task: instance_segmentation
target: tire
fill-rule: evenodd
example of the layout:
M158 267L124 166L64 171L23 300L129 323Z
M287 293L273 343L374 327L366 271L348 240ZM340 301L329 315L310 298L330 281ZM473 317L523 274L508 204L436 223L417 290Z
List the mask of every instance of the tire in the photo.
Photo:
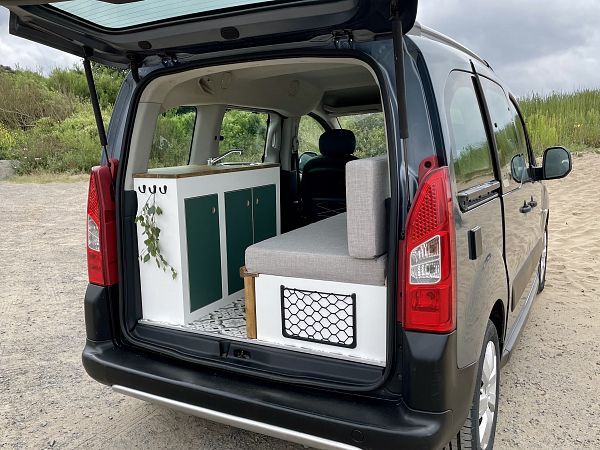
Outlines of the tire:
M496 328L492 322L488 320L482 351L480 357L475 390L473 398L473 403L465 423L455 438L445 446L442 450L469 450L474 449L493 450L497 420L497 407L499 396L499 379L500 357L498 334ZM480 407L480 396L482 400L482 407L485 407L481 420L479 411ZM486 434L480 440L480 427ZM481 428L484 419L488 424ZM493 360L494 367L489 366ZM484 381L483 375L487 375ZM481 394L485 393L485 399Z
M543 241L543 249L538 266L538 279L539 283L538 288L538 293L540 293L544 290L547 270L547 261L548 239L548 230L547 225L544 230Z

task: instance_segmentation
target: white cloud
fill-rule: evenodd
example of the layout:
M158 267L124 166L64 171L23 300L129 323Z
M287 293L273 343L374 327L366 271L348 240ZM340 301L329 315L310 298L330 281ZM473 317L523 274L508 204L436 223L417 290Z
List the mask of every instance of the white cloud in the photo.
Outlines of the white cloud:
M597 74L600 67L600 32L597 25L600 21L600 4L595 0L504 0L420 0L418 20L422 23L450 36L478 53L491 64L494 69L519 96L533 92L568 91L581 88L600 88L600 79Z
M79 63L81 59L66 53L20 38L10 35L8 31L8 27L9 13L7 9L0 7L0 64L13 67L17 66L46 73L57 67L71 67L74 63Z

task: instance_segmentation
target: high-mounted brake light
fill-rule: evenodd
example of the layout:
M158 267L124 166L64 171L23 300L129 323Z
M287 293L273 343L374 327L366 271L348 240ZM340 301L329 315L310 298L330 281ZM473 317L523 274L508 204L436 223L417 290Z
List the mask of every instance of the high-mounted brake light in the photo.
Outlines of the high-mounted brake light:
M95 166L91 171L88 195L87 218L87 253L89 282L97 285L108 286L116 284L118 280L117 251L116 235L115 206L112 190L112 180L111 169L107 166ZM112 161L111 167L116 171L116 162Z
M404 261L402 274L403 288L399 310L400 318L405 329L409 330L444 333L454 330L456 309L455 280L456 261L455 248L455 235L449 177L447 166L431 170L420 184L407 219L406 236L404 243Z

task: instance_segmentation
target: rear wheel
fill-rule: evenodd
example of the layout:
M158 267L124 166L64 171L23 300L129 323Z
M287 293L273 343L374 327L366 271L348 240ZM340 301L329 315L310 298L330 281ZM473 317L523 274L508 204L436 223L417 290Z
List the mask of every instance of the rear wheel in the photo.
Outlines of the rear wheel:
M497 419L497 407L499 395L499 368L500 358L498 334L493 322L488 322L480 358L477 378L479 381L476 385L471 409L465 423L455 438L445 446L443 450L470 449L493 450Z

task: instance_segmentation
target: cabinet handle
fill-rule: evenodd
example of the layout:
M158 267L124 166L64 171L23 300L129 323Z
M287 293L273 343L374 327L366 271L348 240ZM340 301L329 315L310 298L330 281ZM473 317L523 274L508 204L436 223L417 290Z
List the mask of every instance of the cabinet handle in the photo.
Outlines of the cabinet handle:
M250 207L251 205L251 204L250 200L247 200L247 207Z
M217 213L216 212L216 207L212 207L211 212L213 214Z
M257 206L259 203L259 199L257 196L256 201Z

